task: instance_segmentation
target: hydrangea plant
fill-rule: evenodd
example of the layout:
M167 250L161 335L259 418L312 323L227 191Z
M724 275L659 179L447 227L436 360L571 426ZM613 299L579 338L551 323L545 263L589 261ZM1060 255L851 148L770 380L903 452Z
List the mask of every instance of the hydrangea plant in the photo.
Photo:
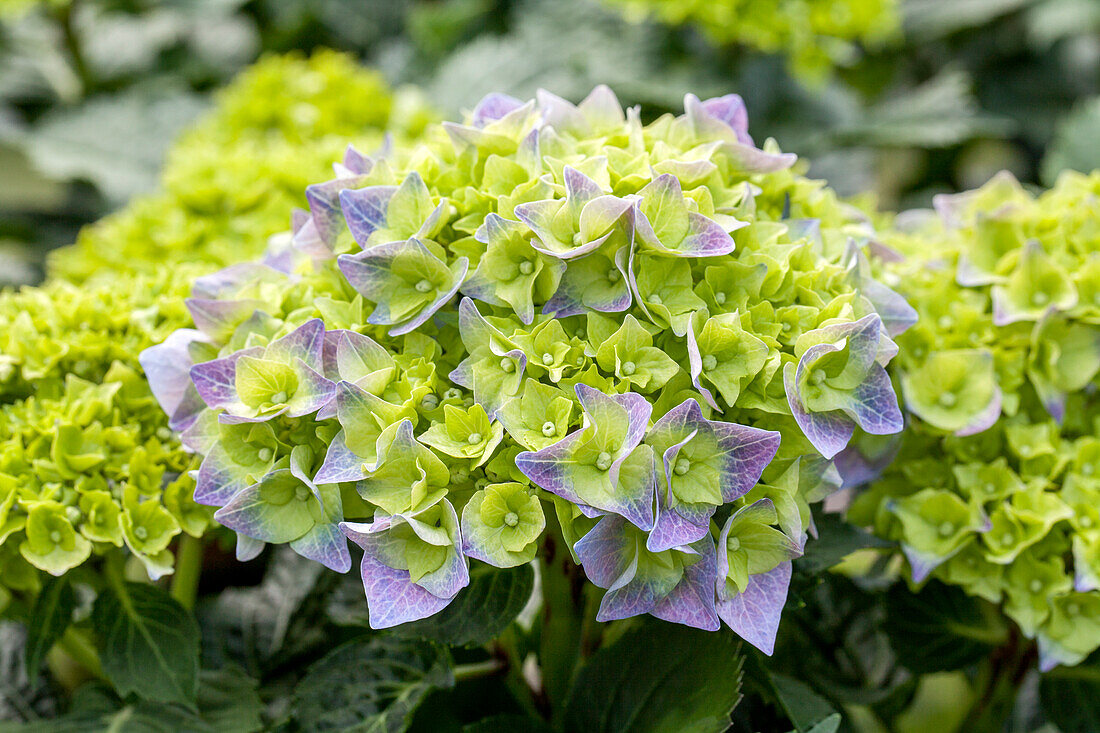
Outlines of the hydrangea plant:
M138 354L191 322L183 301L192 280L225 263L263 251L269 237L285 225L285 212L310 178L323 172L331 155L351 136L370 144L380 143L387 125L398 134L414 131L427 114L413 100L395 101L376 74L362 69L343 54L321 53L309 59L296 56L270 57L257 64L220 95L217 107L173 148L164 177L164 190L136 202L84 232L78 245L54 253L50 278L44 285L0 294L0 470L0 610L14 597L30 603L47 577L62 574L92 558L125 547L155 579L172 571L180 536L200 537L210 523L211 510L194 503L193 455L184 449L151 395L162 383L147 384ZM348 98L371 98L372 105L346 104ZM153 375L171 369L170 363L151 366Z
M644 614L712 631L724 623L770 654L794 559L814 531L808 507L840 484L833 462L857 427L871 434L895 434L903 423L885 366L898 351L892 338L912 323L914 313L898 295L870 277L862 249L873 233L865 216L801 173L773 141L755 146L740 97L685 98L685 113L642 124L639 109L623 110L611 90L600 86L577 106L544 91L528 102L494 93L461 120L428 127L419 143L388 145L368 156L349 146L332 179L306 188L309 209L293 214L291 234L277 240L263 261L235 266L196 281L188 306L195 324L145 352L142 360L158 398L186 445L201 456L195 499L216 508L215 519L237 532L239 557L254 557L266 543L284 544L338 572L351 567L348 539L362 550L361 571L372 627L385 628L429 616L447 606L470 581L471 562L513 566L568 553L602 594L597 621Z
M850 63L859 44L880 43L896 32L900 23L898 2L894 0L804 0L778 3L765 0L685 0L677 2L663 2L659 0L606 0L622 7L629 15L641 18L652 17L674 26L693 25L713 42L721 45L736 44L767 53L786 54L792 67L802 78L819 79L836 66Z
M1096 394L1100 357L1100 259L1097 255L1100 175L1065 174L1054 188L1035 197L1004 173L976 191L936 198L936 213L912 213L886 241L903 255L885 267L921 315L917 325L900 338L896 372L911 423L898 447L867 440L845 462L855 479L874 475L884 464L888 465L848 513L853 522L872 524L881 535L900 541L916 584L932 575L1000 606L1028 638L1037 639L1042 667L1077 664L1100 645L1095 609L1100 602L1100 533L1097 422L1100 415Z

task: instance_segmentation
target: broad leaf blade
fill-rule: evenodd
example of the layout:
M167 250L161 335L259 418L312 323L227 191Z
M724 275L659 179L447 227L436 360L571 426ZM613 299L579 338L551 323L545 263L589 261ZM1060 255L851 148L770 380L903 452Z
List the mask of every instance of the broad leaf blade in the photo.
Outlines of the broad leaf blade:
M100 654L104 672L119 693L124 696L133 693L145 699L161 702L173 702L188 706L194 703L198 684L200 633L194 618L176 601L164 591L152 585L124 582L118 592L106 589L97 599L92 614L93 625L100 637Z
M429 643L383 637L352 640L334 650L312 666L295 689L293 699L294 717L302 730L319 731L358 731L375 733L404 731L416 709L434 689L452 687L454 682L446 652Z
M25 651L26 674L31 683L36 681L43 659L52 646L59 640L71 623L76 604L76 596L66 576L52 578L46 583L37 599L28 624L28 634Z
M564 731L654 733L678 733L685 731L700 733L725 731L730 725L730 714L740 698L740 686L743 660L738 639L728 631L708 632L656 621L648 621L625 634L613 644L597 652L578 675L566 704Z

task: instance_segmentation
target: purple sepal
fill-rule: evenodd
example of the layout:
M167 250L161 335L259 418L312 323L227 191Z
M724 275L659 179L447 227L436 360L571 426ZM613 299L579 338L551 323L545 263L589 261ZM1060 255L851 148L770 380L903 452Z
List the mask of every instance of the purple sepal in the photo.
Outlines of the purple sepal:
M659 552L697 542L708 534L710 520L716 510L716 506L708 505L701 506L689 505L680 505L670 509L664 502L659 500L653 529L647 537L646 546L650 552Z
M404 335L414 330L424 323L440 308L456 294L467 274L469 262L466 257L460 257L449 267L437 257L417 238L404 241L380 244L353 255L339 255L338 260L339 268L352 287L376 305L367 322L378 325L393 325L388 334L392 336ZM451 281L446 288L440 290L434 300L406 319L391 316L388 300L389 280L398 276L392 272L393 262L400 256L415 256L449 268Z
M795 376L795 364L788 363L783 370L784 387L793 417L804 435L823 457L832 458L847 446L854 433L854 425L840 410L821 413L808 413L802 404L797 391Z
M880 317L889 336L893 337L901 334L917 322L918 315L915 309L898 293L873 278L870 264L855 240L850 239L846 253L844 266L849 270L849 278L854 286L871 304Z
M639 199L634 201L633 221L636 238L649 247L664 254L682 257L708 257L726 255L735 249L735 242L726 229L711 219L696 212L688 212L688 230L681 242L673 243L665 243L660 240L647 216L642 212ZM683 201L683 196L679 179L670 174L661 174L643 188L637 196L645 196L650 189L658 191L660 195ZM734 229L738 229L748 225L748 222L739 222Z
M333 438L328 447L324 462L312 480L318 484L327 484L358 481L367 477L367 473L364 469L364 462L362 458L353 453L347 448L344 437L344 433L341 429Z
M794 154L771 153L756 148L745 130L734 126L739 116L734 110L737 104L733 100L722 102L728 98L712 99L702 103L694 94L687 94L684 101L685 118L695 135L702 139L717 139L723 142L722 149L743 173L768 173L790 168L798 158Z
M787 560L768 572L750 576L745 591L725 600L720 599L717 604L717 614L732 630L755 647L769 656L773 653L775 640L783 608L785 604L792 572L792 564ZM719 567L719 589L724 585L724 575Z
M290 547L301 556L315 561L336 572L345 573L351 569L351 557L347 545L347 539L341 530L338 523L324 523L317 525L305 535L290 543Z
M715 547L708 537L691 546L700 553L700 560L685 569L683 578L673 591L659 601L648 613L663 620L709 631L717 631L721 625L717 611L714 590L717 571Z
M340 192L346 189L355 189L365 182L365 176L351 176L311 185L306 187L306 196L312 216L312 221L321 240L331 249L336 242L344 222L340 202Z
M630 279L628 263L634 245L623 245L614 254L614 267L620 272L617 281L608 288L605 274L592 271L590 264L581 259L567 268L563 274L557 290L543 307L543 313L558 318L584 314L588 310L609 313L619 312L629 309L633 299L630 287ZM599 252L589 254L589 258L601 256ZM593 288L598 283L601 287Z
M344 189L338 195L345 219L354 239L361 247L366 248L369 238L373 232L385 225L389 201L399 187L391 185L379 185L355 189Z
M524 102L509 95L500 93L490 93L481 99L474 109L471 115L471 124L480 130L490 123L501 119L510 113L524 106Z
M368 607L369 626L374 629L383 629L432 616L451 603L452 598L439 598L411 581L409 571L390 568L365 552L361 564L361 575ZM340 527L347 535L349 523L341 523Z
M162 409L169 417L169 426L174 430L184 430L194 422L204 405L190 378L190 369L193 364L189 351L190 344L194 342L207 342L206 337L199 331L192 329L178 329L168 336L163 343L146 349L139 354L139 361L155 398Z
M746 106L740 95L734 94L728 94L724 96L712 98L701 102L700 107L709 119L715 120L723 123L733 130L738 140L745 145L754 145L754 141L748 133L749 120Z
M345 169L352 175L366 175L373 169L374 163L373 158L362 153L356 149L353 145L350 144L346 147L342 163Z
M264 351L262 347L253 347L232 354L226 357L193 365L189 372L196 389L206 405L213 409L225 409L239 404L236 388L236 363L243 356L259 357Z
M202 298L187 298L184 302L197 328L215 342L223 342L229 338L238 326L264 305L257 300L222 300Z
M207 506L221 507L231 500L233 496L248 486L247 473L235 466L217 443L204 458L197 473L194 494L194 502Z

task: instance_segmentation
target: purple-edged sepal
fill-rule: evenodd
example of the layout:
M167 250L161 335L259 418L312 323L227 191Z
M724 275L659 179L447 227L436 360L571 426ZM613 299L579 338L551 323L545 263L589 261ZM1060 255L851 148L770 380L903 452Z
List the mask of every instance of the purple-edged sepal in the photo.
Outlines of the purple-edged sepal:
M466 276L469 262L462 256L449 265L441 259L420 239L411 238L407 240L379 244L354 255L342 255L338 257L338 266L353 288L375 304L375 309L368 318L368 323L393 326L388 333L393 336L403 335L417 329L456 294Z
M713 589L716 568L713 541L708 537L692 545L654 553L645 548L645 533L619 516L610 515L604 517L575 544L575 551L588 577L595 585L607 589L597 615L598 621L610 621L648 613L663 619L707 630L717 630L719 626Z
M458 517L450 503L445 500L419 513L388 516L381 514L371 523L340 523L344 534L363 549L362 575L367 599L370 626L375 629L386 628L427 617L443 609L469 581L468 562L461 550L461 536Z

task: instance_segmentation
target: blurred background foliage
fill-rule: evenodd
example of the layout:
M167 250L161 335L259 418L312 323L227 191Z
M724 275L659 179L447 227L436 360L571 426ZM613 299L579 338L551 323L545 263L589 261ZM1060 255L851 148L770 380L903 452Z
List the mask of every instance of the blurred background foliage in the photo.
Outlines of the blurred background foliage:
M813 162L812 171L848 195L871 190L883 207L925 206L934 193L974 187L1002 168L1028 183L1050 183L1063 168L1092 169L1100 159L1100 2L1090 0L469 0L0 0L0 285L40 280L46 250L74 241L79 227L156 188L169 143L210 104L211 93L264 53L331 48L345 50L380 70L392 85L415 85L439 113L454 114L491 90L527 97L539 86L576 100L598 83L610 84L626 104L643 103L650 114L678 108L687 90L703 96L739 92L749 104L756 138L771 137ZM283 95L272 100L280 115L310 114L310 108ZM369 99L348 99L347 104L373 104Z

